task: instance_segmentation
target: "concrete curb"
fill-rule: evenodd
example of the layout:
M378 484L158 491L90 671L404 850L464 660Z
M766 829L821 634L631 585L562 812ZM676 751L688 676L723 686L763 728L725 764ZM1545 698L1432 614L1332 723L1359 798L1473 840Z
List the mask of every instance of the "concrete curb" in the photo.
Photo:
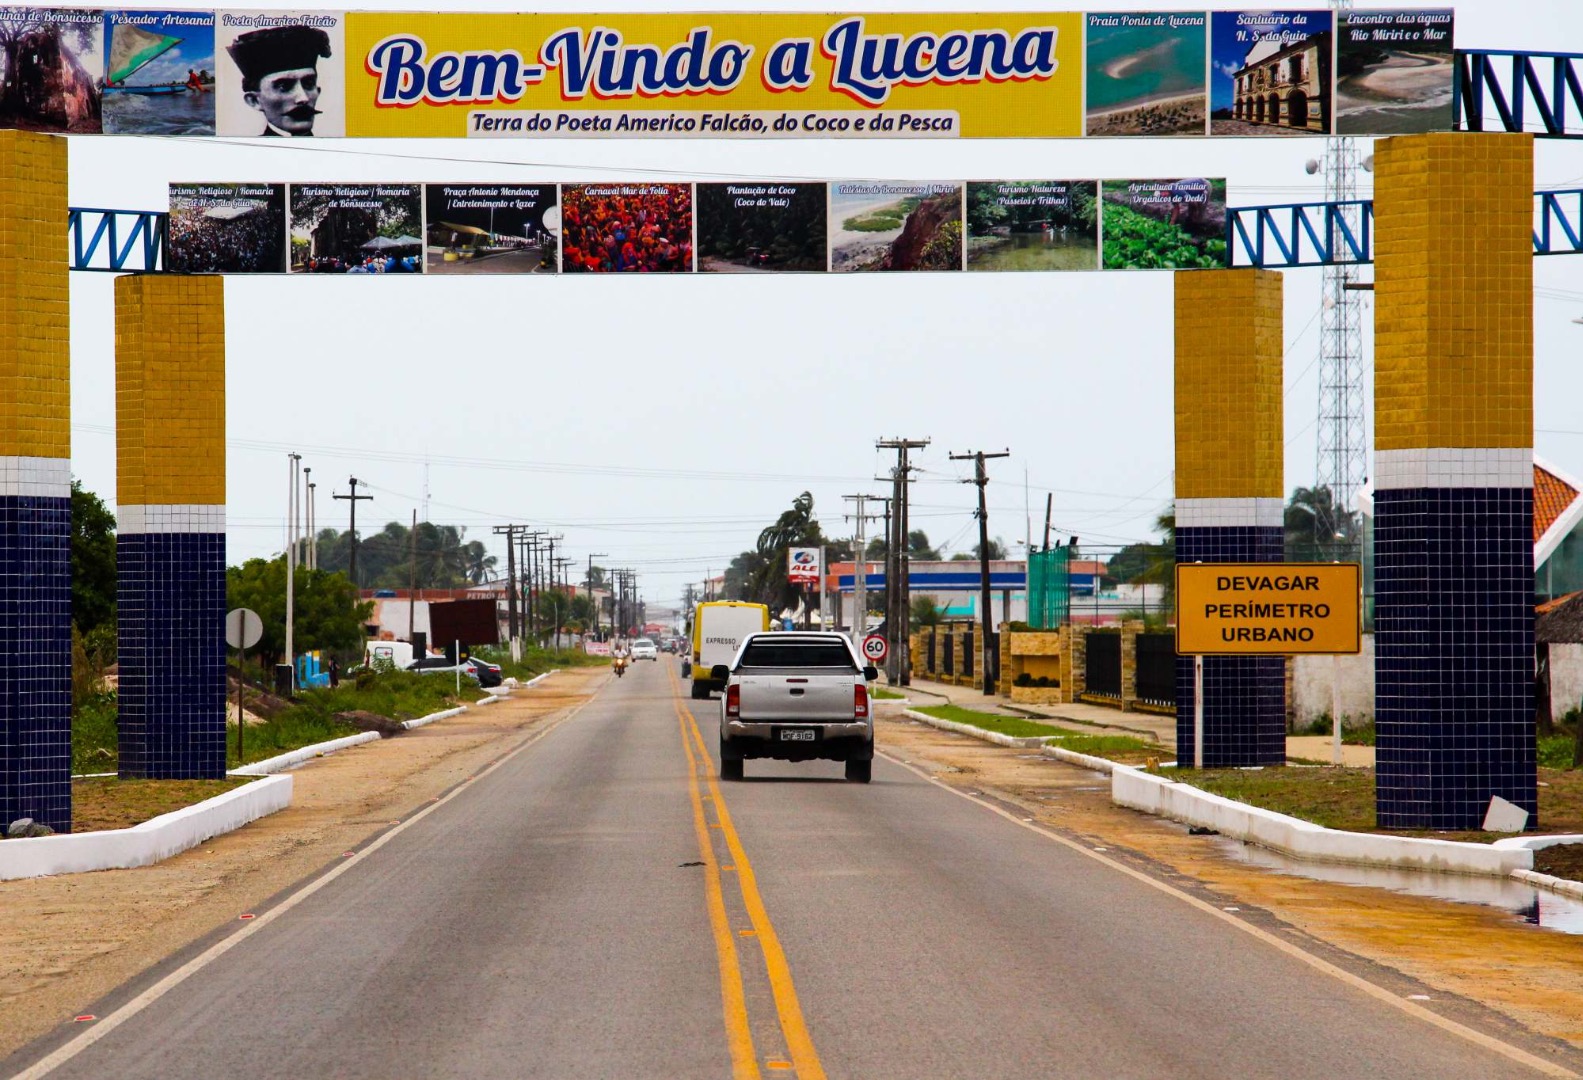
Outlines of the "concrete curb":
M378 740L382 736L376 731L369 731L299 748L271 758L249 764L230 771L229 775L242 776L265 776L289 769L310 760L350 747Z
M1117 805L1203 827L1302 859L1394 868L1508 877L1516 870L1532 870L1533 849L1527 848L1339 831L1232 800L1130 766L1114 765L1112 773L1112 799Z
M971 725L945 720L911 709L904 709L903 715L933 727L965 735L1006 747L1022 749L1039 749L1045 747L1045 737L1013 737L979 728Z
M1063 749L1056 745L1046 744L1039 751L1045 756L1107 775L1113 774L1116 764L1106 759Z
M1560 878L1526 869L1517 869L1511 872L1512 877L1529 884L1563 895L1583 900L1583 883Z
M289 806L295 779L289 775L263 777L210 799L160 816L127 829L65 834L47 837L7 840L0 844L0 881L98 870L132 868L151 865Z
M411 730L425 726L434 722L456 716L467 710L469 706L463 705L451 709L443 710L404 722L400 725L403 729Z

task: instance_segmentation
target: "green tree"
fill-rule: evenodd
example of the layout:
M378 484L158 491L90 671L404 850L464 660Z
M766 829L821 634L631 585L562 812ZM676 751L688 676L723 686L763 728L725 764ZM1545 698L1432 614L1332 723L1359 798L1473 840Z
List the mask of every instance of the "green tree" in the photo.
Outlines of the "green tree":
M1285 508L1283 518L1286 560L1291 562L1338 561L1356 557L1357 536L1362 532L1356 514L1333 505L1332 490L1327 487L1297 487L1293 492Z
M117 588L115 518L97 495L84 489L79 481L74 479L71 485L70 503L71 523L70 562L71 580L71 613L74 626L86 639L114 632Z
M944 619L944 613L938 606L932 596L920 595L912 598L910 605L910 617L911 629L916 630L923 627L939 625Z
M760 561L751 586L755 600L768 605L774 612L796 607L801 598L800 587L792 585L787 579L789 549L796 547L817 547L825 543L821 527L814 513L814 500L810 492L802 492L793 502L791 508L781 514L775 522L761 531L756 547L756 553Z
M567 628L574 614L574 598L559 588L543 590L537 594L535 607L541 629L547 633L553 633L557 626ZM586 596L582 598L586 603Z
M365 625L372 615L372 601L361 601L344 573L298 568L294 573L294 646L300 653L312 650L345 651L359 649L364 641ZM261 658L272 664L284 659L286 574L284 555L268 560L257 558L227 569L227 608L246 607L256 612L263 622L263 634L257 649Z
M922 561L938 561L941 557L940 552L931 545L925 531L920 529L910 531L908 535L908 554L911 559ZM866 549L867 556L870 561L881 560L886 557L888 546L885 538L881 536L870 541Z

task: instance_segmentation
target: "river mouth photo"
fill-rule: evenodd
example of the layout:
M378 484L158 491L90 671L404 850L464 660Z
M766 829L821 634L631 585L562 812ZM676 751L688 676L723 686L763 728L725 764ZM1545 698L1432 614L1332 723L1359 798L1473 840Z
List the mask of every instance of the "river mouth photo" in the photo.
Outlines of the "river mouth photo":
M1453 44L1453 12L1449 9L1416 11L1354 12L1347 16L1337 51L1336 122L1338 135L1393 135L1445 130L1452 126Z
M967 220L969 235L965 262L969 271L1066 271L1099 269L1098 217L1099 213L1097 181L1051 181L997 181L969 182L967 189Z
M962 188L960 184L929 182L908 183L851 182L832 184L829 202L830 270L840 272L936 270L960 270L962 266Z
M1205 68L1206 16L1151 13L1089 14L1087 26L1087 136L1204 135L1206 130L1207 92Z

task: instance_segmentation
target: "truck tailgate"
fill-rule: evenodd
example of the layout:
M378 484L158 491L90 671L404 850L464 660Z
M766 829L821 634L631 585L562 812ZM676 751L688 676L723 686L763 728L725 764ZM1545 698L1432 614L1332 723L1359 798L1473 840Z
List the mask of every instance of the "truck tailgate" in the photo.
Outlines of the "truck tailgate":
M742 674L738 676L741 706L740 718L744 721L851 722L854 716L854 688L857 680L853 673L833 673L821 675L809 670L794 673Z

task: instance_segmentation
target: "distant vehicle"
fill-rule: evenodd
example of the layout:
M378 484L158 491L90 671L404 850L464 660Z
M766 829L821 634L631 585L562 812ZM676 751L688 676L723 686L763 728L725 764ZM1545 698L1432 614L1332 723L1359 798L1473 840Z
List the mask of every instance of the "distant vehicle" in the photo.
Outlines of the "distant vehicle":
M459 667L462 674L474 680L483 688L489 688L501 685L503 680L499 670L486 663L472 658L462 661L460 665L452 663L447 656L429 656L408 665L406 670L422 674L455 674Z
M646 659L652 661L658 661L658 649L654 642L647 638L639 638L633 642L630 651L632 660Z
M751 633L742 643L730 663L713 666L712 677L726 684L720 715L720 776L726 780L742 779L747 758L770 758L794 761L821 759L843 761L847 780L866 784L871 780L874 740L868 683L878 677L877 669L866 663L845 635L831 632Z
M757 246L751 246L747 249L746 262L747 266L770 266L771 257L768 249Z
M409 668L415 659L412 646L409 642L372 640L367 642L365 646L364 663L371 667L379 661L385 661L399 669Z
M725 681L714 674L716 666L730 663L742 641L751 634L762 633L769 629L769 610L765 605L734 601L711 601L698 604L695 610L690 660L691 696L695 699L707 699L712 692L725 689Z

